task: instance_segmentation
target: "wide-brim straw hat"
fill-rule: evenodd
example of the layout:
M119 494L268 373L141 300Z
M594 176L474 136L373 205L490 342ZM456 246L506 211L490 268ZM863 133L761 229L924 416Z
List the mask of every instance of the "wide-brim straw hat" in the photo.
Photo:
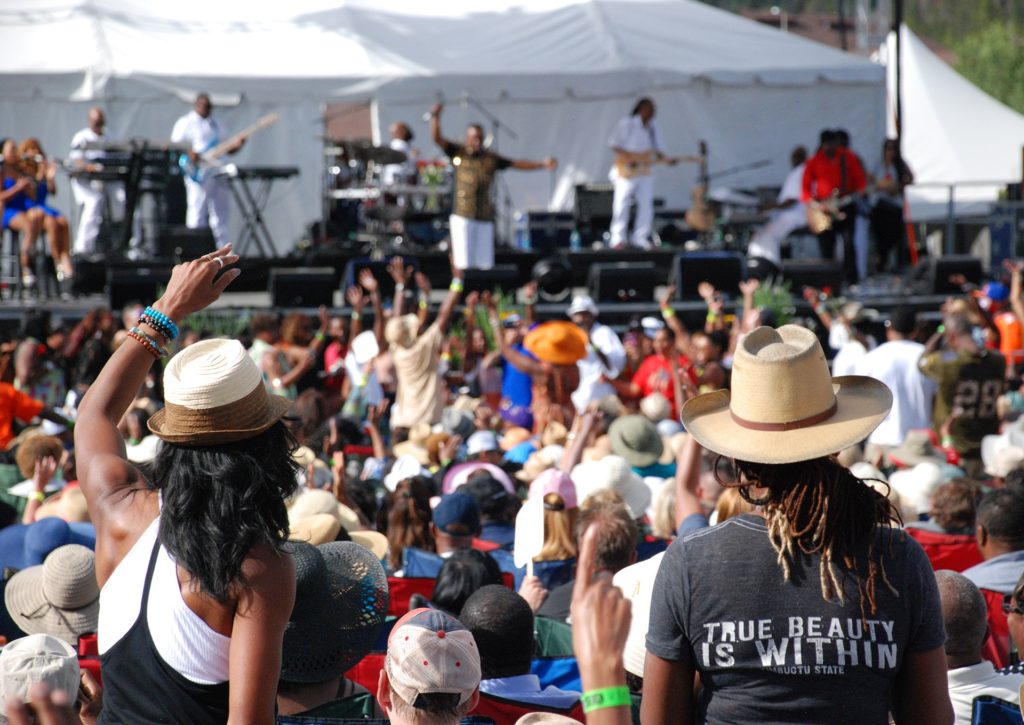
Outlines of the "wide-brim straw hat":
M550 321L539 325L529 332L524 339L524 347L541 361L557 365L572 365L587 356L587 334L575 324L565 321Z
M613 490L621 497L632 518L636 519L643 516L650 504L652 496L650 490L641 477L632 470L628 461L617 455L609 455L597 461L577 464L571 472L571 477L576 486L578 502L582 505L591 496L605 489Z
M909 430L906 435L901 445L889 451L886 458L896 466L911 467L924 462L945 463L947 459L946 455L932 444L929 431L925 430Z
M812 331L794 324L778 328L760 327L741 338L732 363L732 391L717 391L697 396L684 405L681 418L687 430L708 450L739 460L772 464L792 463L827 456L867 437L887 416L892 404L892 394L884 384L870 377L858 376L831 377L821 345Z
M362 528L358 515L354 510L338 501L332 492L322 489L304 489L299 492L287 502L289 522L294 523L298 521L317 514L328 514L338 519L339 523L348 531L358 530Z
M95 575L95 556L92 550L77 544L69 544L56 549L47 556L43 564L24 569L15 574L6 585L4 600L7 610L19 628L29 634L45 633L58 637L76 646L79 636L97 631L99 607L99 589Z
M270 394L264 384L262 374L238 340L210 339L191 345L174 356L168 364L163 377L165 407L154 414L148 421L148 428L161 439L171 443L194 446L207 446L234 442L254 437L266 431L286 414L289 404L285 398Z

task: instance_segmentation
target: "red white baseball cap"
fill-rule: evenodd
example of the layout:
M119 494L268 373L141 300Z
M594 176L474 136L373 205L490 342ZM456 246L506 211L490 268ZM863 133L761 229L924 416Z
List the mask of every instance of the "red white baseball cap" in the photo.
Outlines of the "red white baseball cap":
M458 694L460 706L469 699L479 686L481 676L480 657L472 634L456 619L438 610L420 608L411 611L397 621L389 637L385 667L392 689L406 702L416 707L420 695L436 693Z

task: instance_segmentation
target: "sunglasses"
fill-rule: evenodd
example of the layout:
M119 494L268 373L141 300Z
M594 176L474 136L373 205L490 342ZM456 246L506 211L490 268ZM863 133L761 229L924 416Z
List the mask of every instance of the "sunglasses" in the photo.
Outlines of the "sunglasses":
M1024 607L1015 600L1013 594L1007 594L1003 596L1002 605L1002 610L1004 614L1008 615L1012 613L1020 615L1024 615Z

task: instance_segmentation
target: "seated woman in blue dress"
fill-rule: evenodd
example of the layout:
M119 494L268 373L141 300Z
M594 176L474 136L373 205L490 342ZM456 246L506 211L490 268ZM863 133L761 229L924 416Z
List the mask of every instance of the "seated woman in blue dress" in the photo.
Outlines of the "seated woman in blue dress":
M3 229L11 229L21 234L21 263L23 275L23 283L27 286L34 285L35 280L31 272L31 257L38 237L43 229L43 219L45 215L41 210L32 207L36 190L36 183L34 179L21 173L20 169L21 165L16 142L12 139L5 139L0 142L3 158L2 188L0 188L0 204L3 208Z
M43 211L43 228L48 238L50 253L56 267L58 279L62 280L71 277L73 271L70 255L70 236L68 220L61 212L46 204L48 197L57 193L56 176L58 168L56 162L49 162L37 138L28 138L20 142L18 149L23 173L35 179L36 187L34 206Z

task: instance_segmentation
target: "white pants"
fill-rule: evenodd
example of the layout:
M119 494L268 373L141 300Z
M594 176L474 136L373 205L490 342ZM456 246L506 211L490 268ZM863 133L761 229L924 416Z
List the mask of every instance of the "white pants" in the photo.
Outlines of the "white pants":
M71 186L74 199L79 206L78 225L73 244L72 253L78 255L95 253L97 239L102 223L106 204L109 203L115 219L123 215L126 198L124 183L110 181L106 182L94 181L89 182L73 179ZM140 209L136 208L132 224L132 236L133 246L141 243L142 238Z
M490 269L494 267L494 224L490 221L482 221L471 219L459 215L451 214L450 219L450 234L453 263L456 269Z
M772 214L769 222L757 231L749 242L747 253L748 257L761 257L767 259L777 265L781 265L781 244L789 234L807 224L806 207L803 203L798 203L788 208L778 210Z
M650 242L654 213L654 186L653 175L649 174L626 179L616 175L614 179L613 213L610 231L612 246L621 246L625 243L629 216L630 200L636 198L636 211L634 228L631 240L634 246L647 246Z
M228 225L230 202L228 180L208 172L199 183L186 176L185 181L187 202L186 225L189 229L211 227L217 248L222 247L228 243Z

